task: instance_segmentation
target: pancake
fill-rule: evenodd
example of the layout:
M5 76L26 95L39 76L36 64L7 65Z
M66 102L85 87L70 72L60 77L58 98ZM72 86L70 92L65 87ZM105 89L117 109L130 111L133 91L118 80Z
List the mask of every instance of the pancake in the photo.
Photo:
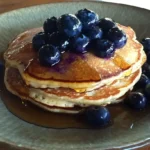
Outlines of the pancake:
M141 68L141 67L146 60L146 56L144 52L141 44L136 40L136 36L132 28L123 26L124 25L118 25L126 34L128 38L126 45L122 48L116 50L114 57L107 59L103 59L98 57L91 53L86 53L81 55L73 53L65 52L62 56L62 60L56 65L52 67L47 67L40 65L38 60L37 53L32 47L32 43L31 42L34 35L42 30L42 28L37 28L29 30L21 34L15 39L13 41L9 46L9 47L4 54L4 58L6 62L6 66L10 66L18 69L22 77L26 84L31 86L35 88L61 88L59 87L72 89L77 92L82 92L91 91L98 88L102 87L106 85L109 85L118 79L123 79L127 76L129 76Z
M104 106L110 104L117 103L121 102L116 99L118 99L124 95L130 90L132 90L133 87L137 82L140 78L141 74L141 70L139 70L129 76L124 78L124 79L115 80L114 82L107 86L107 85L94 90L93 91L78 93L71 89L67 88L55 88L41 89L31 88L29 92L30 97L31 97L36 100L41 102L41 101L46 103L49 105L52 103L48 101L52 99L69 102L71 102L82 107L92 106L90 105L98 106L102 105Z
M58 101L55 103L50 100L48 101L52 104L48 105L39 101L34 100L33 98L29 96L29 87L27 87L22 79L18 70L14 68L6 68L5 71L4 81L7 89L13 94L19 97L23 100L26 100L31 102L41 108L52 112L63 113L75 114L80 112L84 108L78 107L80 106L76 107L72 104L68 102ZM65 103L65 108L64 106Z
M78 93L71 89L67 88L59 88L39 89L33 88L26 85L21 76L18 70L10 67L11 68L6 68L5 73L5 84L8 90L15 95L16 95L25 100L28 100L40 107L49 111L55 112L66 113L77 113L81 112L85 108L89 106L105 105L113 103L117 103L123 100L122 96L127 92L132 89L135 84L139 79L141 75L141 69L137 71L129 76L124 78L124 79L115 80L111 85L107 86L101 87L91 92L88 92Z

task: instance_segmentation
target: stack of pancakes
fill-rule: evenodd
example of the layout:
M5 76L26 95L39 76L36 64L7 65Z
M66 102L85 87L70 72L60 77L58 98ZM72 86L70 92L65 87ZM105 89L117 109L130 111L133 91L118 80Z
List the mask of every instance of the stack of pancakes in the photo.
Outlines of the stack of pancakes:
M132 28L117 24L126 34L127 36L127 42L125 46L121 49L117 49L114 56L108 59L99 58L90 52L83 54L78 54L69 52L65 52L62 56L61 61L57 65L50 67L46 67L41 65L38 60L38 54L32 47L32 39L34 35L42 30L42 28L37 28L29 30L17 36L17 38L13 40L4 54L4 58L6 63L5 76L5 84L8 90L12 93L16 95L25 100L28 100L44 109L55 112L72 113L77 113L82 111L87 107L92 106L96 106L105 105L122 101L124 96L128 91L132 89L141 76L141 67L146 60L146 56L144 52L141 44L136 40L136 36Z

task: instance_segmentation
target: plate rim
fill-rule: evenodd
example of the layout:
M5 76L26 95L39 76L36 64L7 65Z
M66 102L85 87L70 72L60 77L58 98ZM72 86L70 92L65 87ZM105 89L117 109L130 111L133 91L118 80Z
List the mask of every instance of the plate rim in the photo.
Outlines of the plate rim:
M108 3L112 4L125 6L130 7L141 9L146 11L150 12L150 9L144 8L139 6L135 6L133 5L127 4L116 2L114 0L114 2L107 0L102 1L96 0L65 0L61 1L57 0L55 2L51 2L42 4L38 4L36 5L35 3L35 5L23 7L19 8L4 12L0 13L0 17L4 15L6 15L10 13L14 13L14 12L23 10L32 8L41 7L41 6L43 7L47 5L55 4L60 3L60 4L63 3L81 3L79 2L86 3L92 3L90 2L95 3Z

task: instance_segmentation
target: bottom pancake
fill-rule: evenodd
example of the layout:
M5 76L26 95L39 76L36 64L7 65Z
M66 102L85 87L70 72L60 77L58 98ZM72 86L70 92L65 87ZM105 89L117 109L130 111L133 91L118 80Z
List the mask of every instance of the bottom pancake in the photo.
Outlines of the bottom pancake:
M123 100L122 96L127 92L132 89L135 84L139 79L141 75L141 70L139 70L133 74L130 75L130 76L123 79L119 79L114 81L111 85L102 87L98 89L88 92L78 93L71 89L64 88L50 89L37 89L30 87L26 86L25 82L22 79L20 75L18 70L14 68L6 68L5 73L5 84L8 90L15 95L16 95L25 100L28 100L40 107L49 111L55 112L66 113L78 113L82 111L85 107L97 105L105 105L113 103L117 103Z

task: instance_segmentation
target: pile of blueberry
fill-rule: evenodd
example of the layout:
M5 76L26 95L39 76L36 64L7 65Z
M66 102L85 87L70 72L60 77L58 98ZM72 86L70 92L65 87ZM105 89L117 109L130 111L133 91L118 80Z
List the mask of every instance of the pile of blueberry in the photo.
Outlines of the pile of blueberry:
M142 70L143 74L142 74L140 79L136 85L135 86L133 90L134 91L131 91L125 99L124 102L126 105L133 109L140 110L144 109L144 108L150 104L150 38L147 38L143 39L141 43L142 43L145 51L147 55L147 62L143 65ZM110 123L110 114L109 110L105 107L97 107L96 109L93 107L89 108L85 111L85 118L88 123L93 126L102 126L106 125Z
M99 57L104 58L109 58L114 55L115 49L121 48L126 44L127 38L125 33L117 27L117 25L112 19L108 18L103 18L99 19L99 15L94 12L90 10L86 9L83 9L78 11L75 15L71 14L65 14L61 16L57 19L56 17L52 17L48 19L45 21L43 26L44 32L41 32L35 35L32 40L33 48L38 51L39 56L39 60L42 65L51 66L52 66L56 64L60 61L61 57L61 53L63 53L66 51L70 51L76 53L84 53L88 51L88 50L92 50L93 53Z

